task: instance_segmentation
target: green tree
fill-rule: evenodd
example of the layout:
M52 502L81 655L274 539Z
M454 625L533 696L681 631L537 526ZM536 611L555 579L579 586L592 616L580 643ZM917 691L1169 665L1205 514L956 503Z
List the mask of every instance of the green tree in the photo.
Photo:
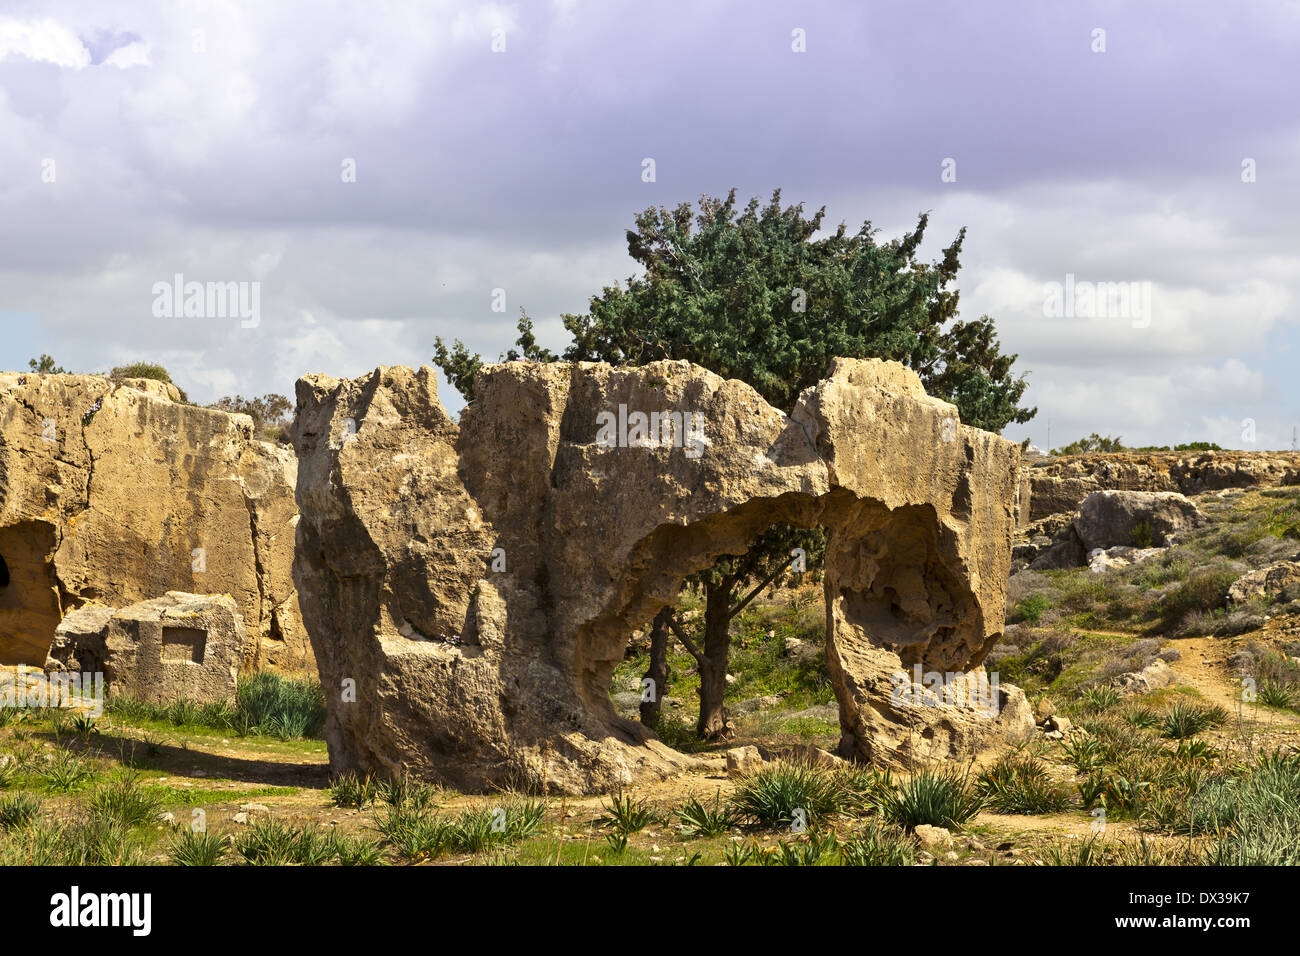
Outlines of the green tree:
M67 370L60 366L56 365L52 356L42 353L39 359L30 359L28 364L31 371L41 374L66 374Z
M957 319L958 292L950 287L957 273L964 228L935 263L916 258L929 218L922 214L914 231L883 243L869 221L853 234L843 225L821 237L825 208L808 218L801 205L782 206L779 189L765 206L755 198L739 211L733 189L725 199L703 196L698 203L646 209L627 233L628 251L645 272L590 299L588 313L562 316L572 341L563 358L637 365L659 360L688 360L723 376L747 381L772 405L789 413L802 390L823 378L833 357L874 357L899 361L915 369L930 393L955 404L963 422L994 431L1031 418L1037 410L1017 405L1028 384L1010 371L1016 355L1002 355L991 318ZM723 696L729 648L728 622L764 587L789 567L791 547L807 545L810 566L820 549L818 533L778 526L761 536L744 555L727 558L694 579L706 597L702 641L691 637L670 615L666 622L699 663L701 708L697 729L703 737L726 732ZM480 362L458 343L450 352L438 339L435 361L469 401ZM527 355L532 326L521 318L518 355L547 361L541 354Z
M1069 455L1099 452L1113 452L1124 451L1121 436L1101 436L1094 432L1089 436L1074 441L1053 451L1053 455Z
M288 398L280 394L269 393L257 398L246 399L241 395L225 396L209 407L230 413L240 413L249 415L253 420L256 434L275 441L288 441L288 428L294 406Z

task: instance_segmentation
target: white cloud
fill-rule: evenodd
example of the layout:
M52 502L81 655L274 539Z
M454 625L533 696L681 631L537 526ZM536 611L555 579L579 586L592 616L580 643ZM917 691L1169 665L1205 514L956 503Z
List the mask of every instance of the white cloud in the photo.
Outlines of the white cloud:
M149 43L142 41L135 41L115 50L103 61L103 65L115 67L119 69L127 69L138 66L151 66L150 54L152 49Z
M89 65L91 61L91 53L74 32L52 19L22 21L11 17L2 17L0 21L0 61L13 56L79 70Z

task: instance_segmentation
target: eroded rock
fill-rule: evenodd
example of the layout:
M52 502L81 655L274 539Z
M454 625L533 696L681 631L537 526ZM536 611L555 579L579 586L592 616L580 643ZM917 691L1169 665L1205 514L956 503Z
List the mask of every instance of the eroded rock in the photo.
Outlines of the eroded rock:
M382 368L350 382L315 375L300 379L294 435L301 514L295 578L328 700L327 739L334 770L416 774L470 789L512 785L556 792L596 792L686 769L695 759L666 748L645 726L616 716L607 691L632 633L675 597L683 577L745 551L755 536L775 523L826 526L827 659L840 710L841 755L896 765L962 755L992 737L1033 733L1032 709L1015 687L992 690L993 708L944 703L917 707L897 700L895 676L921 669L962 678L977 667L1001 633L1019 455L1014 443L958 423L955 407L926 395L914 373L892 362L836 360L826 380L805 392L789 418L768 405L751 388L682 362L621 369L592 363L509 363L480 370L474 400L454 423L439 403L433 369ZM654 440L638 427L637 412L677 422Z
M102 673L106 697L121 695L161 704L185 700L199 702L234 701L241 661L247 656L249 641L235 601L229 596L214 596L169 592L165 596L117 610L100 606L88 606L68 614L60 624L45 665L48 672Z
M1274 597L1300 584L1300 560L1290 560L1275 563L1265 568L1249 572L1241 577L1230 586L1227 595L1228 602L1235 604L1243 603L1252 599L1265 596Z
M0 663L42 663L64 613L90 602L121 607L173 591L232 595L253 637L244 666L310 670L313 664L292 581L295 505L296 460L290 448L255 440L250 417L180 404L175 386L141 378L119 383L98 376L0 373L0 553L10 581L0 588Z
M1194 503L1181 494L1174 492L1108 491L1095 492L1084 500L1071 523L1087 553L1119 547L1166 547L1177 534L1196 527L1204 522L1204 517Z

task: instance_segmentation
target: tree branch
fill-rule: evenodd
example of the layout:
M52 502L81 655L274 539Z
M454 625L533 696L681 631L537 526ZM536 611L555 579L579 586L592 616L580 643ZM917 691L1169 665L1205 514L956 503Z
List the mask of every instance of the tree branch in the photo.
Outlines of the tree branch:
M728 621L738 614L766 587L778 576L784 571L786 566L784 561L778 563L774 571L760 583L728 613Z
M694 657L699 665L703 666L704 662L704 656L687 635L675 618L674 614L670 612L666 617L666 621L670 628L689 653Z

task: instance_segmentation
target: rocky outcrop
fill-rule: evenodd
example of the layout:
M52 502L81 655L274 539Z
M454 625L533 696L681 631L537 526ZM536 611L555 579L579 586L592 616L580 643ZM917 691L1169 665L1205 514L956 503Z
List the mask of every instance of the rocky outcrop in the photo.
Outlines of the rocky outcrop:
M1092 494L1082 503L1072 523L1085 550L1089 553L1114 547L1165 547L1171 543L1177 534L1197 527L1204 522L1204 517L1194 503L1181 494L1172 492L1104 491Z
M173 591L231 595L253 638L242 664L247 668L311 669L314 661L301 624L292 578L296 461L291 449L255 440L251 418L182 404L174 385L139 379L119 383L97 376L0 373L0 583L0 663L43 663L62 616L87 602L121 607Z
M1148 559L1173 544L1178 534L1204 524L1204 516L1194 503L1181 494L1169 492L1104 491L1091 494L1073 515L1052 515L1029 526L1034 537L1013 547L1013 571L1064 569L1088 564L1100 572ZM1050 538L1045 533L1049 528L1054 530Z
M1248 572L1231 585L1227 593L1227 599L1230 604L1240 604L1259 597L1275 597L1290 589L1294 592L1300 589L1300 559L1275 563L1265 568Z
M184 700L197 702L234 701L240 666L251 651L238 607L230 596L206 596L171 592L162 597L117 610L92 604L67 614L60 624L45 664L47 672L102 673L106 697L121 695L161 704Z
M1300 484L1300 452L1262 452L1220 451L1194 453L1105 453L1038 459L1027 464L1022 473L1022 512L1021 525L1052 514L1075 511L1090 494L1105 490L1172 492L1190 495L1226 488Z
M683 577L745 551L758 534L776 523L825 526L829 538L826 561L827 657L840 711L842 755L900 765L922 758L958 756L997 733L1033 731L1032 717L1012 687L993 694L1005 711L948 704L918 707L898 699L896 677L919 669L965 680L1001 633L1019 456L1015 444L959 423L953 406L926 395L914 373L895 363L836 360L826 380L804 393L790 417L770 407L751 388L682 362L623 369L586 362L484 366L458 425L442 409L432 369L382 368L353 381L311 375L299 381L295 425L300 519L295 579L326 691L329 756L334 771L408 772L468 789L512 785L555 792L596 792L688 768L693 760L666 747L643 725L616 716L609 697L610 678L634 631L675 599Z
M1157 658L1139 671L1123 673L1111 679L1109 685L1125 696L1144 693L1168 686L1175 680L1175 673L1164 660Z

